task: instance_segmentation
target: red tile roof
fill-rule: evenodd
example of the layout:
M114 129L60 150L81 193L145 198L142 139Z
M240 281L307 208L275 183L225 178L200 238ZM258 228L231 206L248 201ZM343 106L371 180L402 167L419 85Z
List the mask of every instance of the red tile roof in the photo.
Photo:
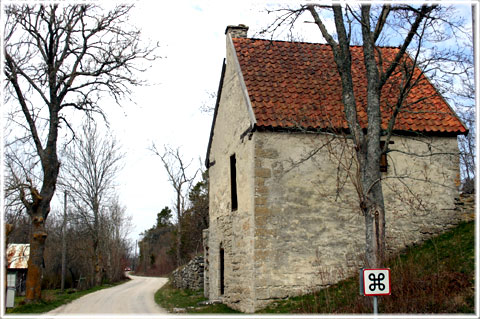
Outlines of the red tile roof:
M257 123L257 127L286 129L300 127L309 129L348 128L343 111L342 94L342 87L331 49L328 45L296 42L288 42L241 38L234 38L233 41ZM465 134L467 130L452 110L428 80L417 68L416 75L420 75L420 81L410 92L396 120L394 130L436 133ZM360 124L365 128L367 123L366 106L366 81L362 47L352 45L352 68L354 88ZM382 117L382 128L386 129L391 112L397 100L401 74L397 73L383 86L381 99ZM398 49L389 47L381 47L382 55L385 61L392 60Z
M28 262L30 254L30 244L9 244L6 251L7 261L7 269L28 269Z

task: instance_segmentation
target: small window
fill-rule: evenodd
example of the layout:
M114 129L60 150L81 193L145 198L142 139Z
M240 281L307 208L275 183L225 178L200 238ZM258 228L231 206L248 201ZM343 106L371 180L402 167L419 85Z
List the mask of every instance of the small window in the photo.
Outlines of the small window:
M387 153L382 153L380 159L380 171L383 172L387 172L388 168L388 166ZM380 141L380 148L382 152L385 145L385 141ZM389 141L389 144L393 144L394 143L393 141Z
M230 158L230 163L231 191L231 207L232 211L233 211L237 210L238 206L237 193L236 170L236 157L234 153Z

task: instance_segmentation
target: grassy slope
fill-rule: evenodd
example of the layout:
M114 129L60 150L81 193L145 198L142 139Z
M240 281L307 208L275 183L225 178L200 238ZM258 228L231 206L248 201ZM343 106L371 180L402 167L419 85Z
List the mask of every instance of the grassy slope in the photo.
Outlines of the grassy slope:
M475 248L474 222L462 224L447 233L431 239L422 245L410 247L390 260L386 266L391 268L392 286L392 295L380 298L379 313L474 313L474 284L475 262L474 252ZM258 313L362 313L371 314L372 310L371 299L359 295L358 275L328 288L312 294L281 300L273 303ZM224 305L213 305L202 307L197 306L198 302L205 300L202 291L197 292L174 289L169 284L158 290L155 296L156 302L170 311L174 308L185 308L188 313L229 313L235 311Z
M431 239L419 246L412 246L393 258L387 263L387 267L391 268L392 296L381 297L379 309L380 313L412 313L416 314L433 313L474 313L475 236L474 223L470 222L462 224L450 231ZM358 275L316 293L275 302L260 312L267 313L372 313L371 299L359 295Z

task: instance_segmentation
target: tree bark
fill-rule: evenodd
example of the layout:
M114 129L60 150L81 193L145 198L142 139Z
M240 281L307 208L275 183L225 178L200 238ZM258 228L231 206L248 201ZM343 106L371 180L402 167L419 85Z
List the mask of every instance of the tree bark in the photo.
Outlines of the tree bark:
M36 212L32 214L32 234L30 240L30 255L28 263L28 269L26 283L26 301L29 302L41 299L41 284L43 263L43 256L45 248L45 243L47 236L44 223L44 219L42 213Z
M181 220L182 216L181 197L181 189L177 189L177 225L176 256L177 266L178 268L181 264L182 255L181 252L181 237L182 233Z

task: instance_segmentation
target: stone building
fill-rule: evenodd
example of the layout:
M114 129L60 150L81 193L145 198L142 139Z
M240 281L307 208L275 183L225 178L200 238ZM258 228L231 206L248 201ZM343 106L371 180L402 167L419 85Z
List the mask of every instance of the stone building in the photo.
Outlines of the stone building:
M360 213L357 194L353 185L355 165L345 134L347 126L343 114L340 80L330 48L325 44L273 41L246 38L248 27L241 25L226 27L226 60L222 71L206 160L210 182L210 227L204 233L206 261L205 266L205 293L211 299L220 299L230 307L246 312L253 312L275 299L300 294L335 283L357 271L363 264L365 241L364 218ZM421 241L458 223L461 217L454 204L458 196L459 170L457 135L467 133L466 128L424 75L417 69L420 81L410 92L396 121L389 153L382 158L383 186L386 215L388 252L394 252L407 245ZM360 118L365 122L366 83L361 47L352 47L354 82ZM382 92L382 107L384 112L397 101L399 74L386 84ZM397 48L380 48L386 61L396 53Z
M25 295L26 289L26 280L28 268L28 262L30 254L30 244L8 244L6 252L7 272L8 275L15 274L15 287L17 295Z

